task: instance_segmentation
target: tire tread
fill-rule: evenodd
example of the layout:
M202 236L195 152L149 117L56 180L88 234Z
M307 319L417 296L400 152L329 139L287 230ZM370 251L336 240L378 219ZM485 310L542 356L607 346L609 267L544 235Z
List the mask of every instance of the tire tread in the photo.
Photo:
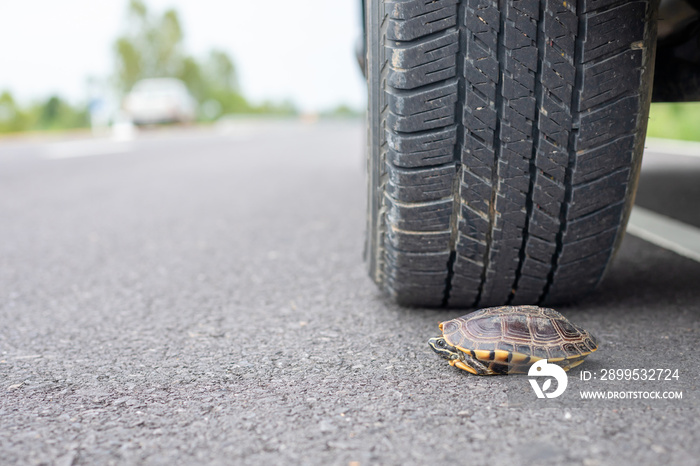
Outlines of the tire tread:
M441 0L377 1L381 15L378 50L380 97L375 104L380 114L379 184L376 188L379 241L376 247L377 280L400 304L466 307L508 304L554 303L577 299L598 285L623 231L641 150L648 107L649 59L653 46L654 1L584 0L562 2L553 0Z

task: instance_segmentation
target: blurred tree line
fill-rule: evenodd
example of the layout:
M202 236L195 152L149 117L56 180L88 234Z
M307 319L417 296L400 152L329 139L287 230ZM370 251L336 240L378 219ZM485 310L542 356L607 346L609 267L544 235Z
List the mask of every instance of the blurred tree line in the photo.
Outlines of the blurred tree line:
M224 114L239 113L258 113L288 115L295 114L296 110L290 102L278 104L267 102L260 105L253 105L243 95L239 86L235 65L227 53L221 50L211 50L208 55L200 59L186 53L184 47L184 34L177 12L171 9L166 11L160 16L151 14L142 0L131 0L128 9L128 27L125 34L117 39L115 46L116 58L116 86L122 93L127 92L139 79L162 77L176 77L183 81L200 105L202 119L212 119Z
M700 141L700 102L691 102L687 103L655 103L651 106L647 136L652 137L696 141Z
M20 106L9 92L4 91L0 96L0 133L10 133L34 130L52 130L82 128L87 127L89 123L88 111L86 106L73 106L57 96L52 96L43 102L36 102L26 106Z
M130 0L127 12L127 26L123 35L114 43L115 73L110 82L119 99L140 79L158 77L176 77L184 82L200 106L200 121L211 121L224 114L243 113L252 114L295 115L297 110L291 102L253 104L248 101L241 92L234 63L230 56L222 50L212 50L204 57L200 58L187 54L184 45L184 34L177 11L170 9L160 15L151 13L143 0ZM90 120L89 109L90 102L79 105L72 105L58 96L52 96L43 101L21 106L8 91L0 93L0 133L40 130L57 130L89 127Z

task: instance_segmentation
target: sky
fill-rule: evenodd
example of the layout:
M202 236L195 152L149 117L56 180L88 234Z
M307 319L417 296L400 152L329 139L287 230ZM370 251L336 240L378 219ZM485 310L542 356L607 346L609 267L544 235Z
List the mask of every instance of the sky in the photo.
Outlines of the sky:
M360 4L359 0L267 0L263 2L236 0L144 0L150 10L160 13L169 8L176 8L183 24L186 51L201 58L212 48L224 49L234 59L243 93L255 102L290 99L303 111L315 112L346 104L361 110L365 107L366 87L354 57L355 42L361 33ZM20 101L27 102L58 94L76 103L87 100L87 77L106 78L113 72L113 43L125 26L127 0L26 0L15 2L0 0L0 91L9 90Z

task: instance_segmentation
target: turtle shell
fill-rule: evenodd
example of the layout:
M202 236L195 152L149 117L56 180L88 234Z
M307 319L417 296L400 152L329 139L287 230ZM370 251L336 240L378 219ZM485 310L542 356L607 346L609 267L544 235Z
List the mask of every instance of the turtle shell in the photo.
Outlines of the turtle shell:
M440 324L444 339L451 345L481 361L494 361L532 363L540 359L547 359L552 362L581 359L599 348L595 337L585 330L573 324L558 312L551 309L534 306L504 306L483 309L461 317Z

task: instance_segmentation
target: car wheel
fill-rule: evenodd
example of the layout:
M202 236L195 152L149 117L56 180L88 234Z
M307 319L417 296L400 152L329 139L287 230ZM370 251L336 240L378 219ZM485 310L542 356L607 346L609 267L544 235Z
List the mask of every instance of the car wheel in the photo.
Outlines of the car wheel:
M622 237L636 188L644 143L652 83L658 2L651 0L628 2L604 0L573 1L535 0L421 0L405 1L367 0L367 64L369 93L368 208L366 259L372 278L402 305L471 307L508 304L561 303L579 299L598 286Z

